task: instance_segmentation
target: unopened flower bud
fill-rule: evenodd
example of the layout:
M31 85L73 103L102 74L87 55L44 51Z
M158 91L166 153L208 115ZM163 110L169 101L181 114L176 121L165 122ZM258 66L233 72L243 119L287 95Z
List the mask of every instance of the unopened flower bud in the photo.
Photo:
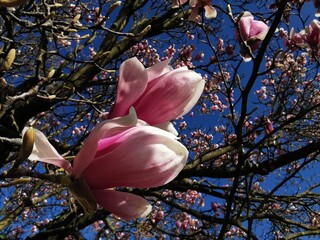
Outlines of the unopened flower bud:
M28 1L26 0L0 0L0 6L7 7L16 7L24 4Z
M1 67L1 71L5 71L9 70L15 58L16 54L16 49L12 48L8 53L6 57L4 62Z

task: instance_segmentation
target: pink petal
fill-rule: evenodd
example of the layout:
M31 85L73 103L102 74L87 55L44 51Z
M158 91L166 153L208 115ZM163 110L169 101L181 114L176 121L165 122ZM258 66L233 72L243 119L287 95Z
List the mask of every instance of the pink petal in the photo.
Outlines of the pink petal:
M251 22L252 22L254 18L251 14L250 12L244 12L242 16L239 21L239 27L240 33L244 41L248 39L250 35Z
M251 24L250 33L249 32L250 37L252 37L257 36L263 32L269 32L267 31L269 28L264 22L260 21L253 20ZM265 34L263 38L263 39L260 40L263 40L265 36L267 34Z
M205 17L210 19L211 18L216 18L217 14L217 13L216 9L209 4L204 6L205 12Z
M252 52L259 48L259 47L261 43L264 39L266 36L268 32L269 28L267 26L267 28L258 34L251 37L246 40L247 45L249 46Z
M186 114L195 106L202 94L204 89L205 83L204 79L201 78L201 79L196 85L194 89L193 94L189 95L189 98L186 105L184 107L182 111L182 113L180 113L178 117L180 117Z
M142 64L138 59L134 57L127 60L122 63L120 67L119 80L117 89L117 93L116 102L109 114L108 118L120 117L126 115L132 105L140 96L146 88L148 80L147 72Z
M55 165L64 169L70 173L72 168L70 162L64 159L56 150L50 143L44 134L40 131L36 129L34 129L36 135L32 153L29 157L29 159L34 161L38 161ZM27 128L26 127L23 131L23 135L24 134Z
M270 134L274 129L272 122L268 119L267 118L266 126L266 130L267 134Z
M86 140L85 144L81 148L80 152L76 156L74 162L74 172L75 176L80 176L84 170L92 161L96 153L98 147L98 143L101 139L115 135L129 128L138 124L138 121L136 114L133 108L131 107L130 112L126 117L116 118L104 121L98 124L91 132ZM143 123L139 123L141 125Z
M309 27L306 28L306 41L311 47L315 47L320 45L320 23L319 21L314 19L315 20L312 20L309 26Z
M150 82L146 90L134 105L136 111L139 118L147 122L151 125L155 125L164 122L170 121L187 113L195 105L202 93L204 85L204 81L200 75L191 70L177 69L176 70L169 72Z
M103 190L93 190L92 192L96 199L99 205L100 205L107 210L121 218L126 220L130 220L146 216L150 213L152 208L150 204L143 198L139 196L125 192L121 192L110 189L105 189Z
M151 67L146 69L148 77L148 82L149 82L168 72L172 71L173 69L172 67L168 65L171 59L167 59L165 60L160 62L156 64Z
M144 188L161 186L174 179L182 169L186 163L188 155L188 151L182 144L178 142L173 134L151 126L146 126L142 127L135 127L130 129L119 135L118 140L114 136L111 140L107 138L99 141L99 150L94 160L84 171L82 175L91 189L103 189L113 187L140 187ZM115 145L110 145L112 141Z

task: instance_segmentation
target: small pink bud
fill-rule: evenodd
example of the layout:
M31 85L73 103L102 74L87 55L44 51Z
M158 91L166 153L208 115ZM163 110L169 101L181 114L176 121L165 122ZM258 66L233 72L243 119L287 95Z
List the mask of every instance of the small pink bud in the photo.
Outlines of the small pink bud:
M268 119L267 118L266 125L265 129L267 134L270 134L274 129L272 122Z
M182 225L181 221L177 220L176 223L176 227L180 229Z
M202 61L202 60L204 57L204 53L203 52L199 52L195 57L195 60L198 61Z

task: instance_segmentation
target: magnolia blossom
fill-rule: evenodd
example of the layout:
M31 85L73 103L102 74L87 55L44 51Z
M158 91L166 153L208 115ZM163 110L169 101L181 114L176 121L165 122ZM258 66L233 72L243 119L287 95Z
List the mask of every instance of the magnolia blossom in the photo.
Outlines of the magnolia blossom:
M320 23L318 20L314 19L315 20L312 20L309 26L302 30L298 33L295 33L293 27L291 30L289 34L289 36L288 37L285 31L283 36L285 45L291 48L297 47L304 48L308 48L315 49L319 48L320 44Z
M260 21L254 20L254 18L250 12L244 12L244 13L240 15L240 19L238 19L238 21L239 33L237 30L237 37L238 41L242 44L243 43L248 47L250 48L251 52L252 52L259 48L259 46L266 36L269 29L269 28L264 22ZM247 48L245 46L241 46L241 50L240 55L243 57L244 61L250 61L251 59L251 54L247 52ZM240 31L240 36L239 34Z
M97 203L107 210L124 219L128 220L145 216L151 211L151 207L145 199L139 196L129 193L114 190L117 187L128 187L149 188L161 186L173 180L183 168L186 163L188 152L186 148L171 133L149 125L145 121L138 120L134 110L132 108L127 116L104 121L98 124L92 131L71 165L69 161L63 159L49 142L42 132L36 130L36 137L32 153L28 159L35 160L56 165L63 168L69 173L72 180L72 184L67 184L69 189L87 212L96 210Z
M209 18L214 18L217 16L217 12L215 8L211 6L211 0L190 0L189 5L194 8L193 9L188 19L190 21L195 21L198 15L199 9L203 7L205 11L205 17L211 19ZM175 8L180 6L187 2L187 0L173 0L172 3L172 7Z
M307 44L305 42L305 30L300 31L299 33L295 33L293 28L291 28L291 29L288 36L285 32L284 38L284 42L285 46L287 46L291 48L295 48L296 46L299 47L303 47L301 48L307 47Z
M310 24L305 30L305 40L309 45L311 47L319 47L320 45L320 23L318 20L314 19L315 20L312 20Z
M204 86L204 79L198 74L184 67L173 70L168 64L170 59L160 62L149 68L145 69L141 62L136 58L131 58L123 62L120 67L119 80L118 84L116 101L107 118L111 118L124 116L128 113L129 109L133 106L137 113L138 118L143 120L152 125L162 124L169 121L177 118L189 112L201 96Z

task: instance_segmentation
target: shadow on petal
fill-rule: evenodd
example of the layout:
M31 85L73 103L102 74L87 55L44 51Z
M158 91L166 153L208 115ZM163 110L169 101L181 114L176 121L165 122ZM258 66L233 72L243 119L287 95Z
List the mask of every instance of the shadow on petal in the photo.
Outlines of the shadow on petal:
M114 214L123 219L128 220L132 220L141 217L147 216L150 212L152 207L145 199L139 196L129 193L116 191L112 189L106 189L102 190L91 190L96 199L99 205Z

